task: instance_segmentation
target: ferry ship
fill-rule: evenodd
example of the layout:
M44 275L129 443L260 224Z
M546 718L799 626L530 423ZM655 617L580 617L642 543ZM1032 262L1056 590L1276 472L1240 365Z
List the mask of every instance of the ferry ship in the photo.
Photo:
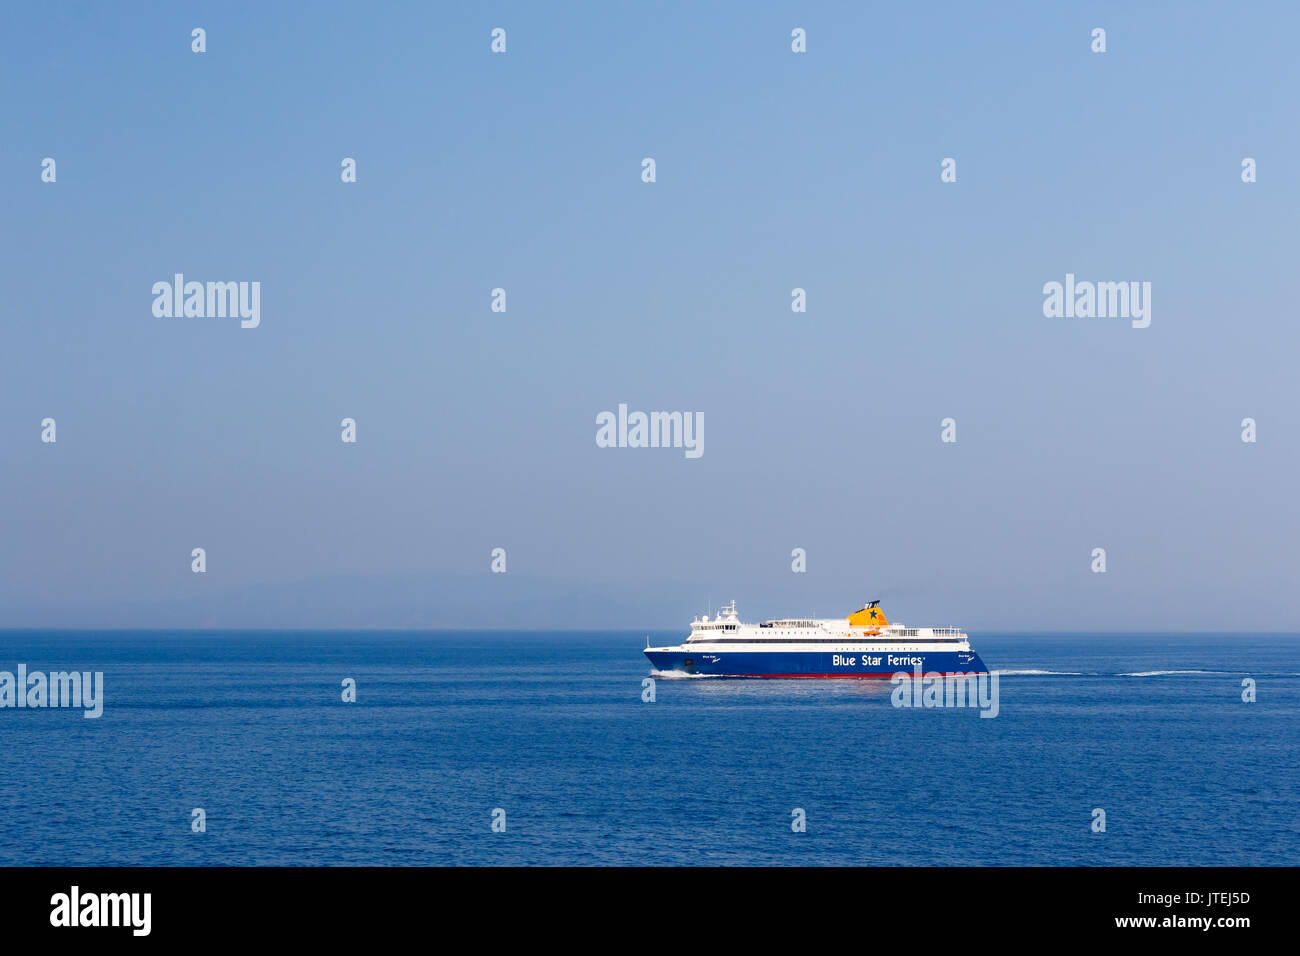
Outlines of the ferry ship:
M740 622L733 601L712 620L707 615L692 622L689 638L678 646L646 647L644 652L656 670L699 676L789 678L889 678L900 672L947 675L988 673L986 665L971 648L966 632L954 627L912 628L888 620L878 601L871 601L846 618L769 620L755 625Z

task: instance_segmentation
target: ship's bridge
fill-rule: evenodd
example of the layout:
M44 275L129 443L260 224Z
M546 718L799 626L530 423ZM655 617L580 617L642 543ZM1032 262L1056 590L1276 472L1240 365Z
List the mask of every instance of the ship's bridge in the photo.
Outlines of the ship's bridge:
M717 617L711 620L709 615L705 615L692 621L692 641L698 635L710 637L714 636L714 632L737 631L741 626L736 611L734 600L720 609Z

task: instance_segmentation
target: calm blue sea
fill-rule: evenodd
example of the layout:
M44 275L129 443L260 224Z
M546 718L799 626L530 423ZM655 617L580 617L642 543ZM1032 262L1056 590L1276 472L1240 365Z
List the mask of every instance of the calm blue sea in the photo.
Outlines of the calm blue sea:
M999 716L982 720L975 710L895 709L887 682L659 679L655 703L642 702L644 634L568 633L107 632L0 632L0 670L103 670L106 706L98 721L69 710L0 710L0 864L120 865L471 864L1300 864L1300 639L1293 635L979 635L972 641L990 667L1001 670ZM342 679L357 680L357 703L341 702ZM207 833L191 833L191 810L206 810ZM1257 680L1257 703L1240 700L1245 676ZM792 809L805 810L807 832L791 832ZM1106 833L1091 832L1092 810L1105 809ZM505 809L506 832L491 832L492 809ZM658 643L681 638L675 632L650 635Z

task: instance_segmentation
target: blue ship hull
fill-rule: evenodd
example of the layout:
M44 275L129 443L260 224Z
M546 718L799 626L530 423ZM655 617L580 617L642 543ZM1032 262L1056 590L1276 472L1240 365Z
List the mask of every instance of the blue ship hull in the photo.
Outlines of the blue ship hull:
M665 672L683 672L690 675L727 677L888 679L898 672L912 673L919 668L923 674L988 673L988 668L974 651L920 652L825 652L817 651L729 652L705 652L679 649L663 650L655 649L644 651L655 669Z

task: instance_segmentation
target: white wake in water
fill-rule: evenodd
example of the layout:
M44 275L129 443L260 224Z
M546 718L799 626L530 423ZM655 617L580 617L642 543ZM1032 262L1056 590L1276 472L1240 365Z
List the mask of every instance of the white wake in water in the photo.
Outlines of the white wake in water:
M1194 675L1230 675L1238 672L1207 670L1158 670L1139 672L1127 672L1112 674L1108 674L1096 672L1067 672L1037 669L1023 669L1021 670L997 670L998 674L1004 676L1087 676L1110 677L1144 677Z
M1138 672L1111 673L1059 671L1042 669L995 670L999 676L1082 676L1139 678L1150 677L1195 675L1224 676L1247 672L1186 669L1188 670L1158 670ZM684 679L721 678L727 675L693 673L677 670L662 671L652 668L649 675L655 678L672 680Z

